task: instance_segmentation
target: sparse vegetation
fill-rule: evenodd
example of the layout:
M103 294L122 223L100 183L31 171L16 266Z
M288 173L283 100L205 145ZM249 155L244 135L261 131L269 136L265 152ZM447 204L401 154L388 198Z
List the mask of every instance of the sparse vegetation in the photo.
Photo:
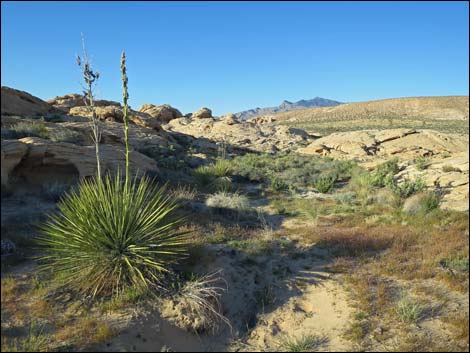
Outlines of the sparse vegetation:
M448 165L444 165L442 168L443 172L460 172L462 171L458 168Z
M206 201L206 205L213 208L217 209L221 209L232 210L238 212L243 212L249 210L250 206L249 205L249 201L247 197L243 195L235 193L235 194L224 192L222 191L209 196Z
M50 132L50 139L54 142L60 142L75 143L79 143L82 139L81 135L77 132L69 129L63 128L59 128L61 129L56 129Z
M415 160L416 168L421 171L427 169L430 163L430 159L426 157L421 157L423 156L419 157Z
M315 335L306 335L296 338L286 338L285 342L281 343L279 347L279 352L309 352L313 351L326 342L325 338Z
M28 121L20 122L14 125L9 130L15 134L15 138L32 137L40 137L46 139L50 138L50 133L43 121L37 120Z
M423 305L415 300L406 297L401 299L396 306L395 311L401 321L405 323L416 323L423 317L424 309Z

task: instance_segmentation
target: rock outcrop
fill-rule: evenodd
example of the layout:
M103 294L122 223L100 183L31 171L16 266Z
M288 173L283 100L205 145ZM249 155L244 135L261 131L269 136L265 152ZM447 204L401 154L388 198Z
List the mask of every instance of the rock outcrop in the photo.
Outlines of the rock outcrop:
M17 181L27 185L40 185L50 181L75 182L80 178L90 177L96 174L96 159L94 146L78 146L74 144L61 142L54 142L36 137L27 137L17 140L2 140L1 151L2 165L1 169L3 185L7 184L11 175ZM122 147L107 145L100 145L100 157L103 174L107 171L115 171L119 168L123 169L125 165L125 155ZM131 170L143 172L157 172L157 166L154 160L136 151L131 151Z
M144 104L137 110L140 112L145 113L149 115L161 123L167 123L174 119L181 118L182 116L181 112L177 109L170 106L166 104L158 106L151 104Z
M196 112L192 114L192 119L213 119L212 112L209 108L203 107Z
M47 102L56 108L68 113L71 108L81 106L85 106L84 96L80 94L72 93L74 94L68 94L61 96L57 96L54 98L47 100ZM95 107L110 106L121 107L121 104L118 102L106 100L95 100L94 103Z
M170 132L175 132L190 135L196 138L202 138L217 142L222 142L226 144L228 149L233 147L247 150L266 152L273 152L282 149L290 150L298 147L298 143L307 143L313 139L305 131L285 126L265 126L238 120L230 117L218 119L190 119L186 118L174 119L162 127Z
M375 160L377 157L386 158L396 155L403 159L408 160L421 156L429 156L441 153L461 152L468 149L468 138L465 138L460 135L446 134L431 130L423 130L417 131L413 129L392 129L388 130L371 130L334 133L316 140L306 147L298 149L298 152L303 154L326 155L348 159L371 160Z
M101 106L95 107L95 111L98 117L103 120L114 122L123 122L123 108L118 106L110 105L112 106ZM151 116L145 113L136 111L129 109L129 120L133 123L140 126L153 129L160 130L161 128L159 120L151 117ZM89 109L85 106L78 106L70 108L68 115L75 116L91 118L92 114Z
M61 112L50 104L26 92L14 89L2 85L1 90L1 114L4 115L33 116L39 116Z

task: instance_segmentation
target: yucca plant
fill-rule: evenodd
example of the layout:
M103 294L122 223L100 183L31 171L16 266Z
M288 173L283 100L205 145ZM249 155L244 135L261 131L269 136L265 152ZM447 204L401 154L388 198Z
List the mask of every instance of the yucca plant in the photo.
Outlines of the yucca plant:
M101 182L99 179L84 180L77 190L72 190L58 204L59 213L50 215L49 220L42 228L42 235L38 240L47 253L41 257L43 269L49 269L67 279L63 285L92 296L99 294L109 295L118 294L125 288L133 287L144 289L158 283L161 275L169 270L169 265L186 254L186 240L184 234L175 230L183 219L171 217L171 213L179 206L166 192L165 187L159 187L146 177L139 179L135 178L127 184L122 182L120 172L114 176L106 175Z
M67 193L58 204L58 213L50 215L48 221L42 228L42 235L37 239L45 254L41 258L42 268L50 270L61 278L65 278L64 285L93 297L99 294L108 295L119 295L123 290L131 288L145 289L158 284L163 273L168 272L171 264L186 254L186 243L185 234L176 230L182 219L173 217L172 213L179 205L164 187L159 186L147 177L130 177L129 166L128 122L127 117L128 106L127 77L124 52L121 61L124 108L124 125L126 153L125 182L118 171L114 176L107 174L102 179L99 167L99 148L96 144L97 164L98 170L97 177L89 180L82 180L78 188ZM99 132L93 124L92 129ZM84 65L88 68L87 59ZM91 92L87 98L91 99Z

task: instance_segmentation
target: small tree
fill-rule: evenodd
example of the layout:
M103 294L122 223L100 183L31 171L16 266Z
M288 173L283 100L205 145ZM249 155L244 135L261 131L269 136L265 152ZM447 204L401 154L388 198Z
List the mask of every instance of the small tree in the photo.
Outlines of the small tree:
M93 71L90 60L89 60L85 45L85 40L83 34L82 35L83 60L78 54L77 57L77 63L82 71L85 84L83 88L84 97L84 101L90 112L92 117L92 138L95 144L95 148L97 167L97 174L99 181L101 178L101 168L99 152L99 144L101 139L100 124L99 118L97 117L94 104L93 88L96 83L95 81L99 79L100 73Z

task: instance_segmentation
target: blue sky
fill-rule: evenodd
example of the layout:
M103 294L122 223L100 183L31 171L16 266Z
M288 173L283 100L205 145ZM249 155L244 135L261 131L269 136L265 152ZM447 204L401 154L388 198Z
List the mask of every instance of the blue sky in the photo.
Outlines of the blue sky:
M171 104L185 113L194 111L203 106L211 108L216 115L258 107L278 105L284 99L294 101L318 96L343 101L359 101L393 97L439 95L468 95L469 89L469 6L467 2L310 2L14 2L1 2L1 84L27 91L43 99L80 91L80 73L74 57L81 52L81 31L85 34L87 48L93 59L94 66L101 74L97 92L100 99L122 100L119 66L120 52L125 49L128 59L130 103L134 109L144 103Z

